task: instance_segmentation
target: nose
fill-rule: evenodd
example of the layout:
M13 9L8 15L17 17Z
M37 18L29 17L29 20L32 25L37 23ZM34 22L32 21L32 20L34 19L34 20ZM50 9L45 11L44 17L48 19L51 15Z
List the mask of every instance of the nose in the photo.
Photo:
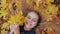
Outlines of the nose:
M32 20L30 20L28 21L32 23Z

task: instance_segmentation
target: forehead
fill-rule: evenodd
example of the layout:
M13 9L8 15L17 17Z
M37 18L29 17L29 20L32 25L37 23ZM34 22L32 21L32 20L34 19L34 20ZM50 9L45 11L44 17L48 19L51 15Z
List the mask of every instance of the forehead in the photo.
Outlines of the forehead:
M34 12L29 12L27 16L31 16L33 18L38 18L38 14Z

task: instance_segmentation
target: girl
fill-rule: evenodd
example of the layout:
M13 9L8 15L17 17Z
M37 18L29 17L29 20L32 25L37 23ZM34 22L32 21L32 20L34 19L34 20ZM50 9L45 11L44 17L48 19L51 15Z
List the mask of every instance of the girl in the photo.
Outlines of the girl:
M36 34L34 29L38 24L41 20L40 21L40 17L39 13L33 10L29 10L29 12L26 17L27 17L27 22L23 25L25 26L20 26L20 27L19 29L19 25L16 23L10 27L10 34Z

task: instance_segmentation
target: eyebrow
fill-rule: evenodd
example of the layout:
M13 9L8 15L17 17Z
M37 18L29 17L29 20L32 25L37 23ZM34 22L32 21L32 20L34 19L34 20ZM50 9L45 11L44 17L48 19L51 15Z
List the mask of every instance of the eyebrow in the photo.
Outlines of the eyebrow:
M31 17L30 15L29 17Z
M36 20L36 18L32 19L35 20Z

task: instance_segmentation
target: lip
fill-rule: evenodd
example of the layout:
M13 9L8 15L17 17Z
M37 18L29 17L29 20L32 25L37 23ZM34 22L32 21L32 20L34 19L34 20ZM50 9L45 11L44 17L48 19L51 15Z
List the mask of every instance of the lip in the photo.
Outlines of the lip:
M30 26L33 25L29 22L28 22L25 24Z

